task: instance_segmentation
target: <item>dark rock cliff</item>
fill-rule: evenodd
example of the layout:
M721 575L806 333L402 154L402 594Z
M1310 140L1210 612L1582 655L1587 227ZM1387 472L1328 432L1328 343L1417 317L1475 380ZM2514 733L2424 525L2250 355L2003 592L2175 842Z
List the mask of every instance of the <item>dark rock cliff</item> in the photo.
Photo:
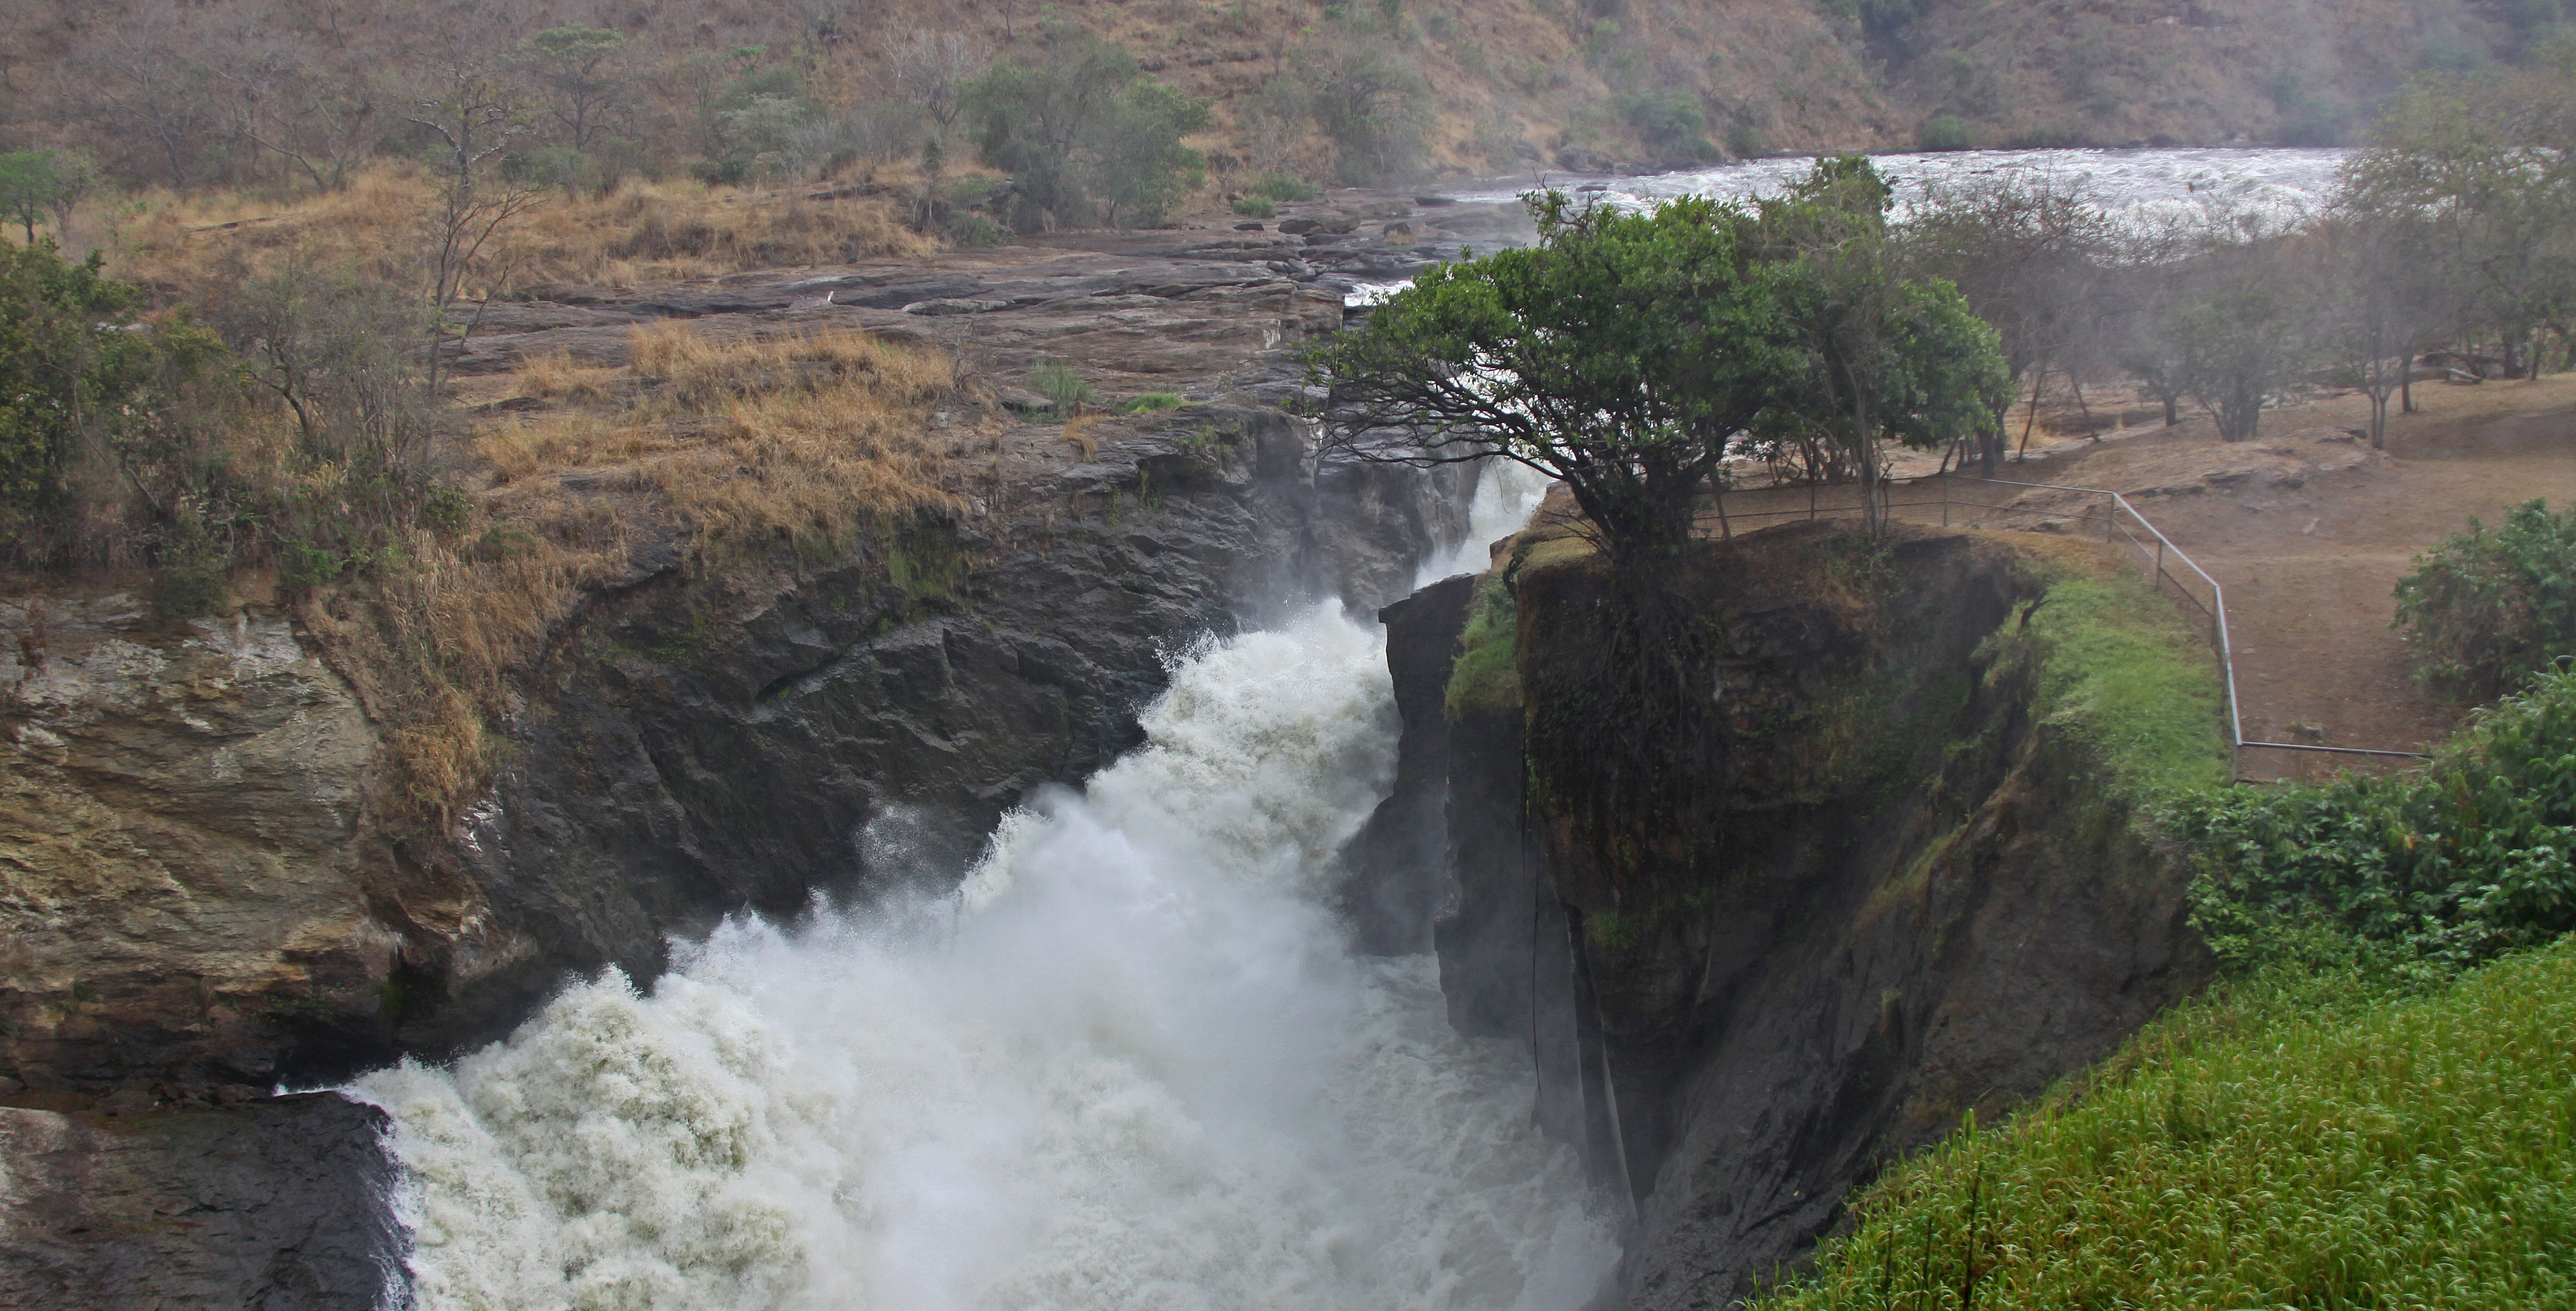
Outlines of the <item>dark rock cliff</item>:
M435 850L443 878L478 889L500 931L424 924L408 935L406 965L420 981L397 1031L406 1046L434 1049L495 1036L567 972L617 965L640 978L657 971L666 935L737 910L792 915L816 892L846 896L954 882L999 814L1040 784L1077 781L1137 742L1135 713L1163 688L1169 654L1202 634L1227 634L1324 596L1371 609L1409 587L1417 559L1464 533L1465 478L1368 462L1316 462L1306 425L1276 410L1206 406L1174 411L1164 426L1069 468L1056 486L1024 489L1011 516L924 527L827 568L697 579L677 572L593 608L536 677L550 689L515 728L518 751L452 843Z
M2045 588L2043 572L1996 541L1902 530L1889 553L1858 564L1829 526L1799 525L1708 546L1686 575L1693 602L1723 625L1712 764L1685 813L1636 816L1606 844L1572 824L1548 779L1533 792L1521 735L1561 714L1545 671L1577 658L1603 581L1587 561L1531 567L1513 577L1525 703L1431 725L1440 703L1406 705L1407 756L1418 736L1435 744L1446 770L1411 769L1383 812L1421 813L1443 795L1450 891L1434 931L1453 1020L1462 1030L1529 1042L1541 1083L1539 1118L1552 1134L1585 1150L1598 1183L1634 1208L1619 1304L1656 1310L1723 1306L1811 1247L1881 1160L1939 1137L1969 1108L1993 1115L2092 1061L2206 975L2205 955L2183 920L2185 871L2102 787L2103 763L2061 726L2031 712L2042 652L2010 633ZM1455 648L1428 632L1389 646L1399 682L1444 680Z

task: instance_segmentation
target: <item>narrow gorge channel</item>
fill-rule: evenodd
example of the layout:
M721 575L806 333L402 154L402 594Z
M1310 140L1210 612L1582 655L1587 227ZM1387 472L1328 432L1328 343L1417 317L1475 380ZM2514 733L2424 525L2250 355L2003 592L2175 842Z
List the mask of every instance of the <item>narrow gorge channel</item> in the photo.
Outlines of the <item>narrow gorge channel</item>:
M1062 1307L1573 1308L1591 1299L1618 1257L1614 1231L1573 1152L1536 1131L1528 1058L1515 1044L1453 1034L1430 956L1354 957L1332 908L1342 848L1387 791L1396 729L1380 630L1329 602L1287 623L1178 655L1169 690L1141 716L1147 741L1074 792L1059 791L1007 816L961 890L816 909L792 926L740 918L676 952L673 971L640 990L615 972L570 989L508 1040L441 1070L409 1062L359 1080L355 1093L389 1111L407 1179L396 1208L414 1234L414 1295L422 1308ZM1525 518L1537 489L1488 478L1462 556ZM900 816L877 819L861 842L900 848Z

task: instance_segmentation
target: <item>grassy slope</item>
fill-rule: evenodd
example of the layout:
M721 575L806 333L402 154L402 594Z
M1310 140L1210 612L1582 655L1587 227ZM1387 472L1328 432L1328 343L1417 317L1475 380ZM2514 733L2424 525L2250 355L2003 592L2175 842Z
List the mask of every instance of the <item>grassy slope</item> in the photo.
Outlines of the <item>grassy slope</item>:
M2120 567L2110 572L2067 570L2026 614L2026 622L1998 638L2018 641L2023 633L2043 643L2045 651L2035 695L2035 713L2081 739L2103 763L2118 800L2146 806L2181 791L2225 783L2229 757L2222 733L2223 694L2209 649L2173 609L2133 572Z
M2165 1015L2112 1059L1993 1130L1966 1129L1939 1148L1897 1167L1854 1202L1858 1221L1805 1278L1759 1304L1766 1311L1818 1308L2296 1307L2576 1305L2576 942L2504 960L2425 996L2397 992L2397 978L2276 967ZM2225 753L2211 728L2217 708L2190 633L2162 606L2140 607L2143 588L2070 570L2031 613L2027 629L2048 643L2038 692L2043 713L2101 748L2113 790L2151 806L2225 781Z
M1869 6L1920 13L1913 23L1872 36L1850 18L1851 0L1639 0L1607 6L1544 0L1388 0L1319 9L1305 0L1068 0L1055 4L890 0L857 21L846 7L645 1L615 15L647 85L616 127L664 152L700 137L703 99L728 76L721 51L758 45L768 63L797 68L807 93L837 112L904 101L889 72L890 34L958 30L1007 55L1035 51L1048 22L1077 24L1129 45L1159 77L1216 105L1214 126L1195 143L1249 166L1334 176L1333 148L1307 125L1283 132L1263 121L1264 88L1343 42L1389 53L1425 78L1425 167L1439 171L1520 173L1568 144L1644 160L1675 152L1643 138L1621 93L1676 97L1698 109L1714 142L1736 152L1909 147L1927 117L1958 114L1978 145L2310 140L2348 135L2369 103L2417 68L2515 59L2534 43L2492 4L2375 0L1919 0ZM35 0L0 15L0 46L18 52L0 144L85 144L130 177L168 179L169 165L148 139L91 113L99 89L142 67L204 59L217 67L277 55L304 66L412 60L440 39L437 10L368 0L333 8L327 32L285 0L199 5L139 0L130 23L98 22L75 0ZM548 24L610 18L505 3L472 25L486 62L500 64L509 43Z
M2523 1307L2570 1304L2576 1282L2576 943L2564 943L2495 965L2429 997L2381 1002L2348 977L2271 976L2169 1013L2094 1075L2091 1088L2061 1091L1994 1132L1968 1131L1890 1173L1862 1199L1858 1231L1826 1251L1815 1281L1760 1304L1769 1311L1797 1308L1939 1308L1973 1299L1993 1307Z

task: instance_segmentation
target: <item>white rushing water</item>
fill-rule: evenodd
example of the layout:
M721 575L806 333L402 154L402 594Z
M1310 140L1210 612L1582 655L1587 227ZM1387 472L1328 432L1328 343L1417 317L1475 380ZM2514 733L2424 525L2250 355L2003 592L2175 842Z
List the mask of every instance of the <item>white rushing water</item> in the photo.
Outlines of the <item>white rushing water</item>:
M2250 209L2286 216L2323 207L2347 152L2339 148L2196 147L2121 149L2075 148L1884 154L1871 159L1895 187L1900 204L1920 197L1928 186L1962 183L1980 177L2019 173L2082 181L2113 214L2140 216L2189 210ZM1772 195L1809 174L1813 159L1793 156L1750 160L1726 165L1654 175L1599 178L1552 175L1546 181L1563 190L1581 189L1616 204L1642 205L1683 195L1741 198ZM1503 203L1534 187L1533 182L1458 194L1458 200Z
M570 989L513 1037L442 1070L409 1063L362 1079L355 1092L393 1114L417 1297L424 1311L690 1308L1064 1309L1397 1308L1563 1311L1583 1304L1617 1256L1570 1154L1534 1137L1526 1056L1504 1043L1463 1041L1448 1030L1431 959L1353 960L1325 907L1336 853L1382 794L1392 771L1393 722L1380 636L1327 605L1280 629L1204 646L1176 664L1169 692L1142 716L1148 742L1091 781L1008 817L958 898L867 913L817 913L795 928L741 920L682 950L673 971L642 993L614 975ZM1496 537L1526 515L1535 487L1490 477L1476 530Z
M1875 155L1871 160L1894 186L1900 208L1921 198L1930 186L1960 184L1987 177L2025 173L2082 185L2113 215L2136 222L2222 213L2255 213L2274 220L2291 220L2323 210L2333 191L2338 171L2348 151L2337 148L2198 147L2192 148L1992 150ZM1736 200L1773 195L1811 173L1812 157L1785 156L1654 175L1598 177L1538 172L1523 182L1441 193L1469 203L1507 203L1543 184L1615 206L1640 208L1688 194ZM1374 305L1411 282L1402 280L1358 285L1345 294L1346 306Z

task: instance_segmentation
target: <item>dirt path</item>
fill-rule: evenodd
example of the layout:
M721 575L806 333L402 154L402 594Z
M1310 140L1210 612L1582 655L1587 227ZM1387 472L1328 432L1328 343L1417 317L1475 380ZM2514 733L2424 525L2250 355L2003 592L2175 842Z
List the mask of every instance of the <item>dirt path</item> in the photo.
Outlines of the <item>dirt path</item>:
M2205 422L2066 448L2014 469L2029 480L2118 489L2226 587L2246 737L2406 750L2439 740L2458 724L2464 709L2430 695L2409 677L2404 646L2389 626L2394 585L2415 556L2478 515L2492 522L2511 506L2542 496L2555 508L2576 502L2576 376L2539 381L2418 388L2419 414L2392 417L2387 459L2370 459L2357 442L2336 458L2333 436L2317 429L2363 426L2367 407L2359 396L2269 413L2252 451L2219 443ZM2249 751L2241 765L2248 777L2324 776L2352 759ZM2237 476L2249 455L2260 466Z

